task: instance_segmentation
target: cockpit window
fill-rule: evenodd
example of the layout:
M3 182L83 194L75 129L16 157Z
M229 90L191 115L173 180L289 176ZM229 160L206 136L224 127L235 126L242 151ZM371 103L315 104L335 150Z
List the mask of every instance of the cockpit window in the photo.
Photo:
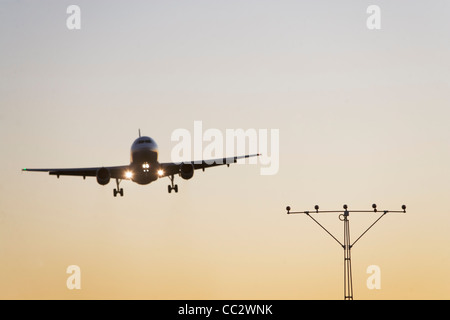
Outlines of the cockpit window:
M144 140L140 140L139 139L138 144L148 143L152 143L152 140L150 139L146 139Z

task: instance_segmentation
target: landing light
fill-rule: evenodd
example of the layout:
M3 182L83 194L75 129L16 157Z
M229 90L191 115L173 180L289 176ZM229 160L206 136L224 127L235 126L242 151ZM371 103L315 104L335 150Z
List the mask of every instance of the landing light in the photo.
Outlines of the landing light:
M125 177L128 179L131 179L133 174L131 173L133 172L128 171L125 173Z
M164 175L164 171L160 169L157 171L157 172L159 176L163 176Z
M147 173L149 172L150 164L146 162L142 164L143 172Z

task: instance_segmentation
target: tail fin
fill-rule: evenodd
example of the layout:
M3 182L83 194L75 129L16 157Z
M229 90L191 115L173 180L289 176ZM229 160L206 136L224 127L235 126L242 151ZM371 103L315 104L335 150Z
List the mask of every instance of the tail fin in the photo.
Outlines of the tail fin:
M139 134L139 137L141 137L141 133L139 128L138 130Z

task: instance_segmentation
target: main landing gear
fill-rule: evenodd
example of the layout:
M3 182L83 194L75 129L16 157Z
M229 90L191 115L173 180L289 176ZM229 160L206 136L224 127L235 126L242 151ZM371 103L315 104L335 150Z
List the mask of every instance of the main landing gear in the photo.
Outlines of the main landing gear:
M171 185L168 185L168 193L171 193L172 189L173 191L174 189L175 193L178 193L178 185L174 184L174 175L173 175L169 176L169 177L171 181Z
M123 188L120 188L119 190L119 185L121 181L121 179L116 179L116 182L117 188L113 190L113 193L114 197L117 197L117 194L120 194L122 198L123 196Z

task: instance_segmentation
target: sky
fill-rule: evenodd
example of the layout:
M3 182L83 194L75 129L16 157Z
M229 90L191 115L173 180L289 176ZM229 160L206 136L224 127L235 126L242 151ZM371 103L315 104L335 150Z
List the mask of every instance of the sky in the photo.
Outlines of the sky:
M317 203L324 210L340 209L344 203L351 209L369 210L374 202L379 209L398 210L406 204L407 214L387 214L352 249L354 299L450 299L450 211L446 205L450 189L450 107L450 3L446 1L250 1L23 1L1 0L0 5L0 172L0 299L343 299L343 249L306 215L286 215L287 204L294 210L312 210ZM22 168L59 168L128 165L131 145L140 130L159 144L159 161L170 162L175 143L170 137L176 129L194 130L194 121L202 121L203 129L279 130L279 168L274 175L261 175L262 164L233 165L198 171L190 181L175 177L179 193L167 193L168 178L143 186L124 180L124 197L113 198L114 181L103 187L94 178L56 177L41 173L21 172ZM380 216L373 213L350 214L351 235L353 240ZM341 240L344 226L335 213L314 216ZM67 289L67 266L78 265L81 271L81 289ZM80 30L67 28L67 8L75 3L80 9ZM368 289L368 266L379 266L381 289ZM380 7L380 29L368 29L369 5Z

